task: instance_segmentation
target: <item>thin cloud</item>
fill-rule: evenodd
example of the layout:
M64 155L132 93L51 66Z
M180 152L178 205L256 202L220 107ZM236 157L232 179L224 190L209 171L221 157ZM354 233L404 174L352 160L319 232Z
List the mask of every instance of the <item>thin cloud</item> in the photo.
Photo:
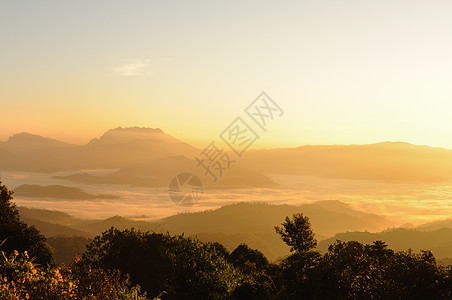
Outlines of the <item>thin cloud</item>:
M113 69L116 75L121 76L146 76L155 75L155 73L151 71L150 62L151 61L145 60L132 60L134 61L129 61L127 64L117 67Z

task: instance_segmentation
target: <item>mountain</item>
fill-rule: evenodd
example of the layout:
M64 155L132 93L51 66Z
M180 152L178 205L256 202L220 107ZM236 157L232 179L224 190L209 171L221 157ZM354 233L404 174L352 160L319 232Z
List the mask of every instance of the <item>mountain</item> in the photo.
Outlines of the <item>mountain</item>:
M18 207L21 219L32 225L34 225L40 230L42 229L44 235L48 237L53 236L77 236L92 237L99 234L113 226L117 228L122 229L134 227L139 229L146 230L155 229L155 227L152 223L143 221L136 221L126 218L118 216L111 217L104 220L98 219L81 219L75 218L68 214L60 211L25 207Z
M418 226L415 228L424 231L432 231L444 228L452 229L452 218L447 218L449 219L435 221L429 222Z
M269 259L274 260L289 253L289 247L283 243L279 236L275 233L274 226L280 225L284 220L286 216L291 216L295 213L302 213L310 218L317 239L321 240L338 233L349 230L362 230L379 231L392 225L391 221L384 217L357 211L338 201L329 201L298 205L274 205L263 203L241 203L224 206L218 209L192 213L182 213L151 222L131 219L119 216L112 217L104 220L98 220L76 219L67 214L58 212L39 209L19 208L21 217L41 221L41 223L33 222L38 229L45 228L49 233L48 223L58 224L93 235L99 235L112 226L122 229L134 227L143 230L151 230L196 236L201 240L223 243L231 252L241 243L247 243L250 247L260 249ZM340 211L335 211L334 207L340 208Z
M30 225L34 225L45 237L62 236L76 236L93 237L93 234L85 231L73 228L74 225L80 224L84 224L88 221L76 219L66 213L58 211L25 207L19 206L18 209L20 215L20 219Z
M386 142L368 145L341 145L319 146L305 146L294 148L272 149L249 151L241 161L241 165L257 172L290 174L345 179L365 179L392 182L435 182L447 180L452 177L452 151L447 149L424 146L420 146L399 142Z
M16 159L12 153L4 149L1 149L0 147L0 166L4 167L2 169L2 170L6 170L10 168L9 167L14 165L14 162Z
M63 179L81 183L94 184L125 184L133 186L148 187L167 187L171 179L178 174L184 172L189 172L198 176L205 186L214 186L218 188L223 188L228 187L232 188L243 187L273 187L278 185L265 175L232 165L230 169L226 170L217 182L213 182L212 178L205 176L204 169L197 167L195 159L189 159L183 156L169 156L171 157L159 158L150 162L137 164L122 168L117 171L107 175L97 176L85 173L80 173L63 176L53 176L57 179Z
M40 232L42 234L46 237L54 237L67 236L65 237L79 236L89 238L93 237L94 235L86 231L79 230L71 227L59 224L44 221L25 217L22 217L21 220L28 224L36 227Z
M80 230L86 231L91 233L95 235L100 235L104 231L112 227L114 227L122 230L134 227L134 228L146 231L149 230L155 230L156 228L152 223L144 221L137 221L127 218L119 216L114 216L103 220L92 220L85 224L76 225L75 227Z
M20 215L21 219L26 218L40 220L63 225L70 226L75 223L75 219L70 215L64 212L53 210L42 209L34 208L20 206L16 208L18 208Z
M53 176L52 179L58 179L70 181L75 183L92 184L110 184L127 185L135 187L152 187L150 188L166 187L169 181L162 178L152 179L144 177L130 176L106 175L94 175L86 173L75 173L70 175L60 176Z
M3 171L9 171L13 170L18 171L33 171L46 172L53 168L52 165L59 161L58 154L76 146L49 138L47 138L27 133L20 133L12 136L6 141L0 143L0 169Z
M103 134L99 139L95 139L80 148L77 154L79 164L86 168L121 168L136 164L146 163L159 158L181 155L188 157L193 157L201 151L184 142L178 140L158 129L133 127L129 128L118 127Z
M365 179L399 183L438 182L452 178L452 150L425 146L420 146L399 142L384 142L370 145L355 145L303 146L296 148L287 148L247 151L243 158L232 164L240 178L257 175L259 184L267 179L260 175L273 173L345 179ZM21 171L50 172L68 170L95 169L121 169L115 176L149 177L149 171L139 165L151 167L156 164L158 159L181 156L191 159L200 154L201 150L177 139L157 128L119 127L107 131L101 136L82 146L76 146L51 139L25 133L14 135L5 142L0 142L0 171ZM222 177L223 185L229 180L226 185L239 185L239 181L231 171L228 179ZM130 174L132 170L143 171L144 175ZM162 165L170 166L173 162L165 161ZM127 178L128 181L138 180Z
M9 151L8 151L5 149L0 148L0 158L10 158L12 157L12 153Z
M69 170L89 169L96 168L115 169L146 162L168 156L183 155L187 157L193 157L201 151L196 148L176 139L158 129L133 127L129 128L119 127L108 131L99 138L91 141L87 145L76 146L51 139L25 133L15 135L5 142L0 142L0 151L10 156L6 159L0 158L0 169L6 171L18 171L51 172Z
M105 195L103 194L95 195L84 192L80 189L75 187L68 187L60 185L45 186L37 185L32 185L24 184L14 189L14 191L17 195L22 196L36 198L51 198L64 199L79 200L102 199L119 199L119 196L113 195Z
M0 142L0 148L2 148L11 151L29 151L50 149L59 148L63 148L74 147L74 145L56 140L24 132L23 133L15 134L9 138L6 142Z
M164 178L166 185L172 177L182 172L189 172L198 176L206 185L226 186L243 187L241 186L258 187L266 187L277 186L277 184L268 177L262 174L237 166L231 165L230 169L224 171L223 175L218 177L218 181L214 184L212 178L205 176L205 170L200 167L198 167L196 161L182 156L172 156L174 157L169 157L157 159L149 163L139 164L123 168L112 174L119 176L137 176L153 178Z
M359 212L338 201L329 201L324 203L318 202L296 206L292 205L274 205L263 203L243 203L227 205L215 210L192 213L181 213L153 223L156 227L163 231L168 231L172 233L184 233L198 236L200 239L220 242L230 246L229 250L233 250L241 242L247 243L250 247L259 249L272 260L288 254L289 248L283 243L275 232L274 227L281 224L287 216L291 216L295 213L302 213L310 218L313 230L320 240L340 232L350 230L362 230L379 231L392 225L391 221L381 216ZM334 206L341 207L342 211L335 211Z
M88 144L96 144L111 145L130 142L134 140L157 140L168 143L180 143L182 142L169 135L165 133L159 128L132 127L126 128L121 127L117 127L117 128L109 130L103 134L100 138L96 138L90 141Z
M360 216L356 215L358 212L347 205L338 201L329 201L324 205L321 201L310 204L294 205L276 205L265 203L248 203L244 202L236 204L227 205L215 210L191 213L182 213L162 219L158 224L171 231L173 230L183 232L204 232L208 231L226 233L252 232L273 231L273 227L283 222L285 217L300 212L309 217L311 221L314 232L324 236L330 236L339 232L350 230L364 229L372 231L377 231L388 227L392 225L391 221L385 217L377 215L359 212ZM347 209L341 212L337 212L326 207L332 203L337 203Z

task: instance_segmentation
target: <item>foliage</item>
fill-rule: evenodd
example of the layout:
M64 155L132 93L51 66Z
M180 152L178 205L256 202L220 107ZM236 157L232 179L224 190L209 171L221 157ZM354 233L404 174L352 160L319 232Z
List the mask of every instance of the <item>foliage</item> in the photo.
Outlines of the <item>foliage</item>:
M157 233L149 231L145 232L133 229L122 231L112 228L96 238L88 246L80 262L105 269L118 269L122 272L130 274L131 280L141 286L147 291L164 291L168 292L167 299L228 299L243 276L226 259L223 253L218 253L215 246L210 243L203 243L196 239L185 237L181 235L172 236L168 234Z
M387 247L383 242L377 241L370 245L365 245L355 241L345 242L338 241L330 246L328 253L322 256L318 253L306 256L310 252L298 253L304 256L294 259L293 254L282 262L283 277L280 297L284 299L299 299L303 294L303 298L313 299L442 299L449 289L445 284L449 276L443 267L437 265L431 252L426 251L416 254L410 251L395 252Z
M298 252L303 251L307 251L313 248L318 244L314 236L309 219L309 218L300 213L298 213L293 215L292 221L288 216L282 224L281 223L282 227L275 226L275 231L280 235L282 239L287 245L291 247L289 251L296 251Z
M77 294L79 298L108 299L128 299L132 300L146 299L145 294L141 293L139 286L131 286L128 275L122 275L119 270L111 270L98 268L94 268L88 265L80 264L78 258L71 266L71 270L74 279L77 283Z
M267 268L269 265L268 259L257 249L251 249L247 244L241 244L229 255L229 261L239 270L245 275L243 280L242 280L234 291L233 296L236 299L269 299L275 292L275 286L271 277L267 272Z
M15 250L11 255L7 256L3 251L0 260L0 299L9 299L13 300L18 299L112 299L137 300L146 299L145 294L142 294L139 287L130 287L130 283L117 271L105 271L101 269L79 269L75 268L74 271L70 269L58 267L42 267L36 264L29 257L26 251L20 254Z
M300 252L296 252L290 255L281 261L280 266L279 273L275 273L273 276L278 288L279 299L309 299L313 297L315 293L314 287L318 284L316 281L316 269L322 257L320 253L313 251L304 251Z
M241 244L229 255L229 260L235 267L240 269L245 270L247 265L253 265L255 269L259 270L263 270L267 267L269 263L267 258L258 250L249 248L249 246L245 244Z
M211 243L213 247L218 254L223 256L224 258L228 260L230 256L230 254L229 252L224 245L218 242L213 242Z
M0 240L2 241L6 240L2 247L3 251L9 254L15 250L20 252L27 251L31 257L36 257L35 262L44 265L53 263L52 251L51 247L47 244L44 236L40 234L38 230L33 226L29 226L20 220L19 213L15 205L12 201L13 197L12 196L13 192L11 191L0 181Z
M16 250L8 256L3 251L0 259L0 299L73 299L76 295L76 287L73 281L68 279L68 275L63 272L60 268L40 268L35 265L26 252L19 254Z
M59 236L55 237L51 237L46 240L54 249L54 254L55 262L59 263L63 263L66 265L70 265L74 259L77 255L81 255L85 250L87 245L92 241L91 239L79 236L73 236L69 237L63 236Z

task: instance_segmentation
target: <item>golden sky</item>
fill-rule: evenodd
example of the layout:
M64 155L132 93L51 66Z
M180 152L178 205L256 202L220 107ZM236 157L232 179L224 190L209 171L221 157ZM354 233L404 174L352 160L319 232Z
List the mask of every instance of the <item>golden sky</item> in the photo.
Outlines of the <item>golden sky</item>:
M391 140L452 148L452 17L452 1L284 1L184 1L33 1L27 2L14 0L0 2L0 102L2 115L0 141L15 133L25 131L76 143L85 143L110 128L121 126L159 127L166 132L201 147L218 136L263 90L284 109L284 116L272 123L254 147L296 146L306 144L361 144Z

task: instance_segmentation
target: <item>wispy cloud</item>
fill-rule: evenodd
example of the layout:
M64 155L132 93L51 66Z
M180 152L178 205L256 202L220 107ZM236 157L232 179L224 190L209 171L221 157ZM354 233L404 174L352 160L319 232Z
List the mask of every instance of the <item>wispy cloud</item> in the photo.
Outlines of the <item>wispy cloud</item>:
M128 60L127 63L121 66L117 67L113 69L116 75L123 76L146 76L155 75L155 73L151 71L150 61L148 60Z

